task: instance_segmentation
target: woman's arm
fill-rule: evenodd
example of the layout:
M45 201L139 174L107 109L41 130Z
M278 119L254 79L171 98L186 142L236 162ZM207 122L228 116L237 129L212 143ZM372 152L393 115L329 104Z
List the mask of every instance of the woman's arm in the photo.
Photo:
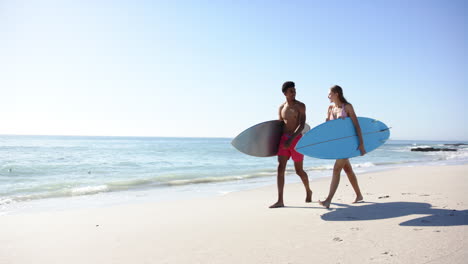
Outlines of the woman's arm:
M347 104L345 107L345 110L347 114L351 119L356 130L356 132L358 136L360 144L359 144L358 148L361 152L361 155L365 155L366 153L366 151L364 145L364 141L362 135L361 129L358 121L357 116L352 105L351 104Z
M330 114L332 110L333 106L331 104L328 109L326 118L326 122L329 121L330 121Z

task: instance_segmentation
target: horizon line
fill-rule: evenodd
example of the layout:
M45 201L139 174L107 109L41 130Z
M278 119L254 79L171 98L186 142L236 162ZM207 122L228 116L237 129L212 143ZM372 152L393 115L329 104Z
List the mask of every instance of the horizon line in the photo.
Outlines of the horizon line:
M111 135L76 135L42 134L0 134L0 136L8 136L15 137L13 136L47 137L87 137L118 138L188 138L199 139L203 138L222 139L232 139L236 137L218 136L133 136ZM456 139L458 140L436 139L403 139L397 138L395 139L391 138L387 141L436 141L459 142L468 142L468 138L467 140Z

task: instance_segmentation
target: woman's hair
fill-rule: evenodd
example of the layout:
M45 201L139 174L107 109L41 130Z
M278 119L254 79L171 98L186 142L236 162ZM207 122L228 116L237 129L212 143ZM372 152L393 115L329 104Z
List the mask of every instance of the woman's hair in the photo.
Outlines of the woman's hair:
M335 85L330 88L330 90L334 93L338 93L339 100L345 104L349 104L349 103L346 99L343 94L343 90L340 86L336 85Z

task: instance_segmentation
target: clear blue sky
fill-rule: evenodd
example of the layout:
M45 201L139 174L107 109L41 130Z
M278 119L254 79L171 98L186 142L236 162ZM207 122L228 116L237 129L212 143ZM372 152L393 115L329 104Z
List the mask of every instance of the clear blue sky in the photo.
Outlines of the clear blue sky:
M468 140L467 112L468 86L467 26L468 6L467 1L346 1L48 1L0 1L0 134L96 135L111 136L162 136L233 137L246 128L259 122L277 118L278 106L285 100L280 87L285 80L296 81L297 99L307 104L307 121L312 127L323 122L329 102L327 98L329 86L341 84L348 100L353 104L358 115L376 118L392 126L392 139L455 140Z

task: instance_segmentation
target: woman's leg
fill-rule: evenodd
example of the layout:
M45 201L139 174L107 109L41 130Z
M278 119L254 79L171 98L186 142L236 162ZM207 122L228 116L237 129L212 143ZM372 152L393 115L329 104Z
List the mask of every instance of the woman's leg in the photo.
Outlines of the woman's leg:
M333 170L333 174L329 192L328 197L323 201L319 201L319 203L323 206L327 208L329 208L329 207L337 189L340 181L340 174L347 159L337 159L335 163Z
M356 203L363 200L363 197L361 193L357 178L348 159L347 159L344 165L343 169L347 175L348 178L356 194L356 198L354 202L352 203Z

